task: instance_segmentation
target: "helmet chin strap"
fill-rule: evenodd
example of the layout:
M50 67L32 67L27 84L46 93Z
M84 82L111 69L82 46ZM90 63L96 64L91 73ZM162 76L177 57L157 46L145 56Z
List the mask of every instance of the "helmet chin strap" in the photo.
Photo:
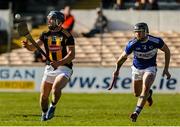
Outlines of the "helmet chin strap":
M143 41L146 41L148 36L146 35L148 35L145 31L145 34L143 38L140 39L139 40L136 36L137 40Z
M47 27L51 30L56 30L54 29L58 26L51 25Z
M147 35L146 37L139 39L138 40L142 42L147 42Z

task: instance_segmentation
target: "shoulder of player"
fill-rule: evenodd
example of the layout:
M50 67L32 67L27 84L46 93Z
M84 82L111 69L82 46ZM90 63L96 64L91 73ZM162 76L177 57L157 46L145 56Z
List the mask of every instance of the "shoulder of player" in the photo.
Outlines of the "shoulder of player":
M61 30L61 31L65 36L70 37L72 36L71 33L64 29Z
M48 36L50 33L50 31L43 31L41 34L41 35Z
M131 38L133 39L129 40L128 45L132 46L136 44L138 42L136 38Z
M152 35L148 35L148 40L155 43L160 43L158 42L162 41L162 38L153 36Z

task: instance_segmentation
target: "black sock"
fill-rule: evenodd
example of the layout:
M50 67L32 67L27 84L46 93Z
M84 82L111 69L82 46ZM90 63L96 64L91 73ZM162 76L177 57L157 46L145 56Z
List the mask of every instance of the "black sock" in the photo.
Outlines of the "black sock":
M48 110L49 109L42 109L43 113L46 113Z
M56 102L55 104L52 100L51 103L54 108L56 106Z

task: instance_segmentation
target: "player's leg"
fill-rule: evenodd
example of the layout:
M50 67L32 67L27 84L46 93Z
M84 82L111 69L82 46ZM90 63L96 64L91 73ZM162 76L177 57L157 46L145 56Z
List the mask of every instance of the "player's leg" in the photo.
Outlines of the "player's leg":
M141 93L142 89L142 80L138 79L139 80L132 80L132 82L134 94L135 97L139 97Z
M60 76L57 76L53 85L52 90L52 104L55 105L57 104L61 96L61 92L64 87L65 87L69 80L68 78L62 75L58 75Z
M143 74L144 73L140 70L139 70L133 66L132 67L132 82L134 94L135 97L139 97L142 91L142 86L143 78L142 80ZM135 107L135 111L132 113L130 117L133 122L135 122L138 116L139 115L135 112L136 110L136 109Z
M151 106L152 106L153 102L152 96L153 92L153 90L151 88L149 91L149 97L147 99L148 105Z
M139 97L142 91L142 80L137 78L138 79L133 78L132 84L133 84L134 95L135 97ZM135 112L133 112L130 117L133 122L135 122L138 116L139 115ZM136 75L135 77L137 77Z
M40 101L40 105L42 110L42 115L41 120L43 121L48 120L46 118L46 114L48 110L49 100L49 96L52 86L52 84L45 81L43 81L41 85Z
M140 113L142 110L149 96L149 94L150 88L154 81L155 77L155 75L153 73L149 72L145 72L143 76L143 86L141 94L138 100L136 108L133 114L132 115L133 118L136 118L136 119L132 119L134 123L136 120L137 118Z
M56 105L58 102L61 96L61 92L64 87L65 87L69 80L71 76L73 71L71 71L73 70L69 68L64 66L59 67L56 71L57 75L54 81L52 88L52 101L48 110L47 114L47 118L50 119L54 116L54 112L55 112Z
M155 77L155 75L154 74L149 72L145 72L143 78L143 87L142 92L138 101L138 105L142 107L145 105L146 101L149 96L149 94L150 88L154 81Z
M41 87L40 102L41 107L42 111L42 115L41 120L43 121L47 120L47 114L49 102L49 97L52 87L52 86L54 82L55 76L53 76L49 73L53 72L49 69L51 69L50 66L47 65L45 68L44 74L42 80Z
M153 83L154 81L156 76L157 68L155 67L150 67L146 69L145 72L149 72L153 74L154 76ZM153 104L152 93L153 95L153 90L151 89L150 88L149 93L147 100L149 106L151 106Z
M132 78L133 92L135 97L139 97L141 93L142 89L142 80L143 72L140 70L139 70L133 66L131 67L132 69Z
M58 75L56 78L52 87L52 101L48 110L47 117L49 119L50 119L54 116L55 108L56 110L56 105L58 102L61 96L62 89L65 87L69 80L68 78L63 75Z

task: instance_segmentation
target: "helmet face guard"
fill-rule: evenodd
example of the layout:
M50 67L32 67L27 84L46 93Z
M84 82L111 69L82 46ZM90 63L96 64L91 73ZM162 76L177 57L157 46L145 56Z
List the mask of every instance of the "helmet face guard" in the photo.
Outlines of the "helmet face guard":
M51 19L48 19L48 27L50 30L54 30L57 26L58 28L58 25L55 20Z
M48 14L47 18L48 22L48 28L51 30L53 30L58 27L59 24L64 22L64 16L61 12L57 11L52 11Z
M141 32L145 32L147 35L149 33L149 29L147 24L142 22L143 23L137 23L134 27L134 32L141 31Z
M143 23L137 23L134 27L134 32L141 32L141 35L136 35L136 38L139 40L143 40L148 36L146 35L150 33L149 32L148 25L147 24L142 22Z

